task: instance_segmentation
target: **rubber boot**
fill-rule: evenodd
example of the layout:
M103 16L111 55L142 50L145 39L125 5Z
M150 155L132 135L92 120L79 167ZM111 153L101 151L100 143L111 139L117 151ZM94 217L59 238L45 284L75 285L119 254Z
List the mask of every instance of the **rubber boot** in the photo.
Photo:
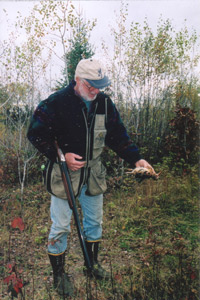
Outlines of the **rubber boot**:
M60 296L61 295L72 296L73 294L73 286L69 279L69 276L64 272L65 254L64 252L63 254L59 255L51 255L49 254L50 263L51 263L53 271L54 287Z
M99 243L100 242L86 242L86 245L91 264L92 264L92 271L86 270L85 274L86 274L90 277L94 277L101 280L103 279L105 280L110 278L110 273L105 270L100 264L98 261Z

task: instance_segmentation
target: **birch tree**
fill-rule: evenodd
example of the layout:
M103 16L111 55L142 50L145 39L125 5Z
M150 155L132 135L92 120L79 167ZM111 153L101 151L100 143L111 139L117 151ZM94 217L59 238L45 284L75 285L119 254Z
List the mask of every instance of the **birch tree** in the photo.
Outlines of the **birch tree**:
M183 30L177 32L174 28L171 21L160 18L155 33L150 27L146 19L143 24L133 22L127 27L128 5L122 3L121 9L116 19L116 26L112 29L111 33L114 39L113 56L110 60L110 74L113 83L112 90L112 95L120 111L131 136L132 136L138 145L143 147L143 152L147 158L158 157L161 153L161 146L168 129L168 123L173 115L173 110L177 101L182 105L187 105L192 106L195 95L195 89L197 95L198 78L195 69L199 61L198 50L198 38L195 31L189 34L185 23ZM106 45L104 44L104 50L106 55ZM182 90L180 98L180 88ZM182 92L187 89L187 93ZM191 88L189 92L189 85Z
M1 101L1 114L5 120L0 137L0 141L1 149L0 153L2 159L15 159L17 162L17 168L18 178L21 188L21 196L23 199L23 191L28 168L30 169L31 164L37 153L28 141L26 137L26 133L29 120L34 108L42 98L50 91L45 89L45 85L41 85L41 83L46 83L50 64L54 54L62 63L66 62L65 58L66 52L69 47L69 40L73 32L78 17L75 12L74 7L70 1L41 1L35 5L29 16L24 19L18 11L17 19L15 25L15 31L10 32L9 39L3 42L3 52L0 58L2 91L5 91L7 98ZM19 37L23 34L25 37L22 42ZM62 51L57 50L62 46Z

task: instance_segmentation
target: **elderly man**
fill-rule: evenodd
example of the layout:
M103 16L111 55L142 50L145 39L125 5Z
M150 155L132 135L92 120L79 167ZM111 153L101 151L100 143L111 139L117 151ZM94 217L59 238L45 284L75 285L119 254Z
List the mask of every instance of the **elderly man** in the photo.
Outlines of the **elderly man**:
M55 147L55 139L64 154L68 166L75 196L79 199L83 215L83 229L85 237L86 245L93 268L92 272L84 271L88 275L93 276L99 279L106 279L109 275L102 267L98 261L98 250L102 235L103 199L103 194L106 190L105 169L101 162L101 154L105 145L109 147L132 166L150 168L152 169L148 162L142 159L137 148L132 142L129 137L118 112L110 97L100 90L112 84L105 74L104 70L100 62L92 58L81 60L76 67L75 78L67 87L55 93L45 100L41 102L35 111L28 132L28 138L35 147L49 159L49 163L46 172L46 181L47 189L51 194L51 216L52 224L49 236L48 245L48 252L53 271L54 281L54 285L59 294L64 294L68 295L72 294L73 288L69 280L68 275L64 273L64 257L67 246L67 237L70 230L70 221L72 213L67 201L60 170L57 160L57 155Z

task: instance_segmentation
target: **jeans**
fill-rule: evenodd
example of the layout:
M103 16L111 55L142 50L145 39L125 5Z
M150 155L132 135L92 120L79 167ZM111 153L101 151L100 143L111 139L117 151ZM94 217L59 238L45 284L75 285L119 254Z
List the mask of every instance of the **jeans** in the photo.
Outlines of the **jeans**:
M70 223L71 219L72 211L69 206L68 201L58 198L54 196L51 196L51 208L50 208L52 224L49 235L48 242L48 253L51 254L58 255L64 253L67 248L67 238L70 231ZM81 193L79 197L79 201L82 209L83 217L82 223L83 225L83 231L86 241L99 241L102 236L102 229L103 207L103 194L95 196L87 196L85 193L87 186L83 186Z

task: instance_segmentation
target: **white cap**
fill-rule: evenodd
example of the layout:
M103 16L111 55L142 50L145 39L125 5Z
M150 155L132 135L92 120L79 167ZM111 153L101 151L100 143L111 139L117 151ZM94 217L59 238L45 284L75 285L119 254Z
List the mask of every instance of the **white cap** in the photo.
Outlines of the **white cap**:
M75 77L79 77L87 80L90 84L92 86L99 89L103 88L111 84L111 82L107 76L106 77L105 72L103 67L100 63L100 62L94 59L90 58L88 59L82 59L78 64L76 68L75 75Z

